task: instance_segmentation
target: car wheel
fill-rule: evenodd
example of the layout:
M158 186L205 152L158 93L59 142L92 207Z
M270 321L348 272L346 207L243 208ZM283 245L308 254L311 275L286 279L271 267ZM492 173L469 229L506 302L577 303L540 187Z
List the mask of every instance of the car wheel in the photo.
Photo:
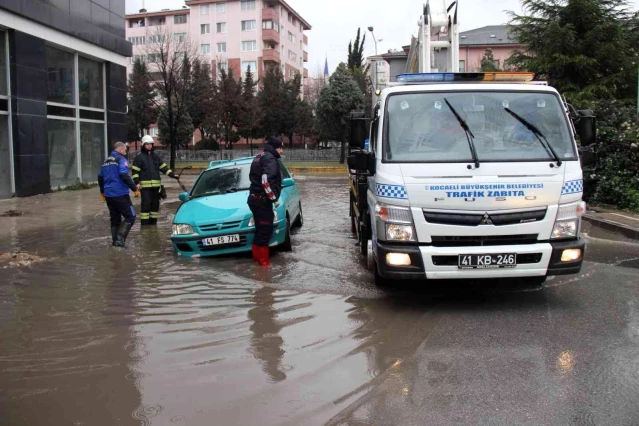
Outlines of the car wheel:
M291 252L292 251L292 247L290 227L290 222L288 217L287 215L286 222L286 230L285 239L284 241L280 246L281 251L287 252Z
M295 221L294 226L298 228L302 227L304 222L303 218L303 214L301 202L300 201L299 208L299 214Z

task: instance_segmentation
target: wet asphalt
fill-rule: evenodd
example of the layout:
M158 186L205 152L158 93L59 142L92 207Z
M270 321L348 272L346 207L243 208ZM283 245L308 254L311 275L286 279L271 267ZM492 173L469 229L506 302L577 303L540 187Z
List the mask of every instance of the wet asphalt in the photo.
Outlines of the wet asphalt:
M47 259L27 267L0 267L0 425L558 425L639 425L639 244L586 226L587 261L580 275L550 279L542 289L510 280L495 282L410 282L377 289L360 256L349 225L347 185L345 176L299 176L306 224L293 235L294 252L275 254L271 271L254 266L249 256L186 260L174 255L169 241L171 217L178 203L164 203L158 228L132 230L127 251L109 247L108 215L95 190L50 195L0 202L0 213L13 208L24 212L24 216L0 219L0 252L21 250ZM170 186L170 199L176 199L177 187Z

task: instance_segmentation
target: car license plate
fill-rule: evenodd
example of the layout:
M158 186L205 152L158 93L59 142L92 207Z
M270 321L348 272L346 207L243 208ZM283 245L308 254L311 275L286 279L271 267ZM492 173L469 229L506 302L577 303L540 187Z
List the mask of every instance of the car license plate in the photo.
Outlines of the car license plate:
M509 268L513 268L517 266L517 254L471 254L469 255L459 255L458 261L459 259L458 267L461 269L486 269Z
M234 235L229 235L207 238L202 240L203 246L210 246L230 244L241 243L239 234L232 234Z

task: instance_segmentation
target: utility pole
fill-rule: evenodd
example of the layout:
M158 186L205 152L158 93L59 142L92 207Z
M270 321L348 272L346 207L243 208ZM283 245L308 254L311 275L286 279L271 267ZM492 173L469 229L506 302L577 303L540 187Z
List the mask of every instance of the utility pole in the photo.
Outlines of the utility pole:
M377 45L377 41L374 34L374 27L369 25L368 29L371 33L375 44L375 57L376 55L375 64L375 90L379 89L378 88L378 61L377 54L378 56Z

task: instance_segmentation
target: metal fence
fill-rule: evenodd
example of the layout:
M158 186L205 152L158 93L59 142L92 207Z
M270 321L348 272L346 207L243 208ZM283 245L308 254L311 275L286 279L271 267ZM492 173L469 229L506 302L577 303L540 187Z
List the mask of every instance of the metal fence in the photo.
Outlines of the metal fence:
M249 149L219 150L221 151L195 150L178 150L176 153L176 161L181 162L208 162L216 160L230 160L257 155L261 151L261 147L254 147L252 155ZM301 148L287 149L285 145L283 157L286 162L338 162L340 159L340 154L341 150L339 146L321 149L305 149ZM163 160L168 161L170 154L168 150L155 150L155 153L159 155ZM130 155L133 159L136 152L131 152ZM346 153L348 148L345 147Z

